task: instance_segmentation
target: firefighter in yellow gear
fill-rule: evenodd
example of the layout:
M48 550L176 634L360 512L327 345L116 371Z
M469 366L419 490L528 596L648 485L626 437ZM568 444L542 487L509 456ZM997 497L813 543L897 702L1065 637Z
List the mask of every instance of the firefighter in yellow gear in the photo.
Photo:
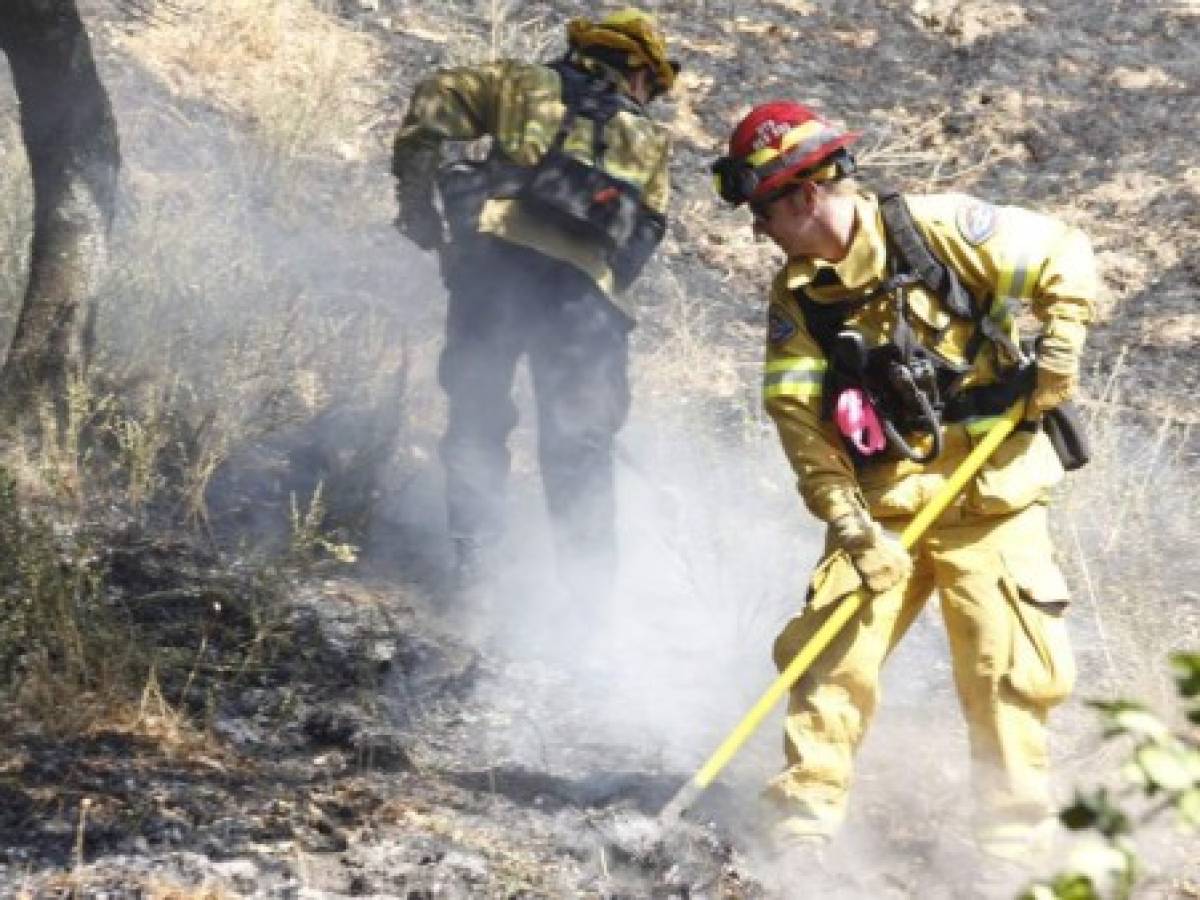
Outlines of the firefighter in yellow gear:
M648 115L649 103L672 88L679 70L653 17L629 8L597 21L577 19L567 25L568 51L562 58L542 65L512 60L438 71L417 85L393 147L399 229L422 248L439 251L450 301L439 378L449 400L449 421L440 449L446 471L448 520L460 582L476 582L488 574L485 562L504 528L504 490L510 463L506 442L518 416L511 395L516 362L528 355L538 412L539 459L566 584L596 596L604 594L615 565L612 443L628 412L627 344L635 313L626 293L666 232L669 142L667 129ZM443 162L443 144L488 137L491 149L483 162Z
M714 169L723 199L751 207L756 232L772 239L788 257L771 288L762 393L808 509L827 524L827 556L813 577L807 606L781 631L774 648L775 663L784 669L844 594L863 583L875 594L791 692L785 728L786 767L767 790L782 812L775 834L786 843L822 843L844 820L854 756L879 701L880 667L936 589L951 652L954 682L966 721L976 794L975 833L983 851L1019 861L1043 842L1053 824L1047 749L1047 713L1073 689L1074 665L1063 617L1070 596L1047 533L1048 494L1065 473L1045 424L1073 394L1099 282L1089 242L1080 231L1046 215L1011 206L998 207L964 195L880 196L853 183L854 159L847 149L859 135L840 130L803 105L778 101L758 107L742 120ZM1000 413L1021 396L1027 396L1027 422L1004 441L963 493L909 553L892 537L935 495ZM1023 312L1041 325L1036 350L1021 342L1018 320Z

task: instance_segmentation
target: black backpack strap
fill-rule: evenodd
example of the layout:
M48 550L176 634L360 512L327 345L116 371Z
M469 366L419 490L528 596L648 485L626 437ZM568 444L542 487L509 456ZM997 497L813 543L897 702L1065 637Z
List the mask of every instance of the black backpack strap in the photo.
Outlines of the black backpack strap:
M802 289L796 289L791 292L798 305L806 330L821 350L827 361L827 366L823 382L821 415L824 420L831 420L837 396L850 374L839 370L835 351L838 335L844 330L846 321L852 313L873 299L873 295L857 300L826 304L816 302Z
M625 96L609 81L580 68L565 57L549 66L559 74L562 86L562 98L565 108L564 115L551 145L552 150L561 151L577 117L588 118L593 124L593 160L599 166L607 148L604 139L604 129L609 120L622 110L642 117L647 115L645 109L631 98Z
M828 359L830 358L837 335L841 332L849 315L862 304L858 301L842 302L831 304L823 304L815 302L803 289L797 289L792 292L798 304L806 329Z
M914 273L920 282L939 297L948 311L958 318L974 322L976 327L964 349L965 360L973 361L986 341L990 340L1004 347L1014 359L1021 361L1025 358L1009 336L989 320L986 304L978 303L964 287L954 270L935 255L915 223L902 195L893 191L879 194L880 207L890 245L900 259L901 266Z
M924 285L941 299L949 313L961 319L977 321L982 311L977 309L969 292L965 289L955 273L930 250L925 239L917 227L902 195L897 192L889 191L879 195L881 213L889 240L902 264L901 271L908 270L915 274Z

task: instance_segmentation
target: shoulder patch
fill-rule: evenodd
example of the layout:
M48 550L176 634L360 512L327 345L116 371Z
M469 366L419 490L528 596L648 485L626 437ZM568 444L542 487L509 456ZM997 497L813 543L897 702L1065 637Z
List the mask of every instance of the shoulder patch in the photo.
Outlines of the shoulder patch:
M790 317L774 304L770 308L768 314L768 341L772 344L784 343L796 333L797 327Z
M968 200L958 207L956 221L959 232L965 241L972 246L980 245L993 235L997 226L998 216L996 207L991 204L976 200Z

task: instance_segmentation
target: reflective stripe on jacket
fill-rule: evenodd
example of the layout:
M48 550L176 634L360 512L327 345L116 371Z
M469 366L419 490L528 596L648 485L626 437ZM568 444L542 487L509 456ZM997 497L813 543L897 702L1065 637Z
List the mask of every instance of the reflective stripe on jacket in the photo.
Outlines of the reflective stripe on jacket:
M822 419L822 377L828 361L808 330L793 291L801 287L816 303L855 300L886 278L887 240L875 196L856 196L857 229L847 257L837 264L795 259L781 270L771 289L763 396L765 408L774 419L805 503L816 516L829 521L864 500L874 517L911 516L935 494L991 423L984 419L943 426L945 448L938 458L925 466L887 454L856 471L833 423ZM1089 240L1078 230L1048 216L1016 207L994 207L964 195L947 194L906 197L914 220L933 253L953 268L976 301L985 303L997 331L1017 340L1017 314L1026 310L1038 319L1043 335L1037 364L1057 372L1076 373L1099 284ZM1048 440L1042 432L1017 431L1005 442L966 492L964 502L974 512L987 515L1010 513L1040 499L1064 474ZM908 293L909 319L923 345L959 363L977 325L949 314L937 296L917 284ZM869 347L885 342L895 315L892 297L882 296L849 314L846 325L862 332ZM1000 371L1012 363L1005 349L989 339L977 355L962 387L994 384ZM924 449L923 438L914 447Z

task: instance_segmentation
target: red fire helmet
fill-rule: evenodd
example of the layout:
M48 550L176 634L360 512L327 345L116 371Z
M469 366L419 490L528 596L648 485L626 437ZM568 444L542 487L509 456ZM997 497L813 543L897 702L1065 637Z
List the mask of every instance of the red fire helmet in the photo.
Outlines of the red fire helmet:
M820 178L835 155L859 139L862 133L841 131L808 107L789 101L775 101L757 106L740 121L729 140L729 153L713 166L721 196L735 205L745 202L761 201L795 178L807 175ZM840 174L834 169L828 177Z

